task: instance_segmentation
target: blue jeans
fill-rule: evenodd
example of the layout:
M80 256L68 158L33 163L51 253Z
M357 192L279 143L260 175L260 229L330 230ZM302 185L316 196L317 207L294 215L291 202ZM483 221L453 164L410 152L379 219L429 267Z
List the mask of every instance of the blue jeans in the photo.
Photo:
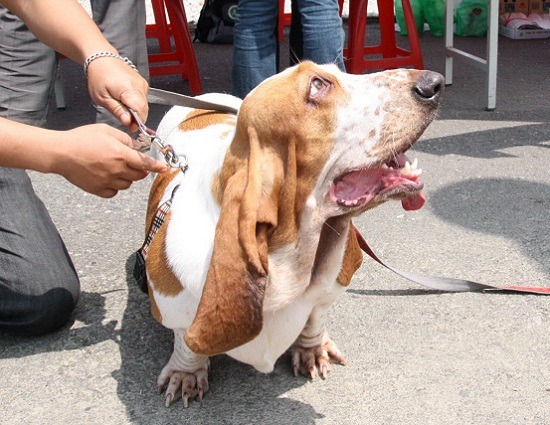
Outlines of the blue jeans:
M265 79L277 73L277 44L276 35L278 4L277 0L239 0L234 31L234 41L232 79L232 91L234 95L243 98L255 87ZM344 40L344 32L338 10L337 0L293 0L298 3L294 9L299 11L302 34L301 59L313 61L320 64L335 63L345 72L342 53Z

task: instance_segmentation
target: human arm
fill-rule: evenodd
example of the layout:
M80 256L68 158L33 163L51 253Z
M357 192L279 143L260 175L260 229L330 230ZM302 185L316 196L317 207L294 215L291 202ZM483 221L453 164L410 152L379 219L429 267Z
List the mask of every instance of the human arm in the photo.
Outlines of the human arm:
M42 172L59 174L81 189L99 196L108 198L114 196L120 190L128 188L132 182L144 178L150 171L161 172L166 171L167 165L131 148L132 140L127 134L104 124L93 124L65 131L48 130L23 124L0 118L0 166L29 169Z
M22 19L29 28L41 41L81 64L91 55L98 52L108 52L118 55L117 51L105 38L99 29L81 6L74 0L57 0L53 1L35 0L0 0L1 3ZM131 108L138 113L144 123L148 112L147 96L148 84L138 73L118 58L108 57L102 57L90 62L88 69L88 85L91 96L95 102L109 110L123 124L128 126L133 122L127 110L121 104ZM132 131L137 128L132 125Z

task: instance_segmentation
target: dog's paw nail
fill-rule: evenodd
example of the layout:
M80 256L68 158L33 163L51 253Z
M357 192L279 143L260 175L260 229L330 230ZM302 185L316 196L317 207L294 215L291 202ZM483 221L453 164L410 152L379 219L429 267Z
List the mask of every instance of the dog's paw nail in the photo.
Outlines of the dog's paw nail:
M167 394L166 396L165 403L165 407L170 407L170 406L172 402L173 398L172 394Z
M184 408L188 408L189 406L189 395L188 393L184 393L183 398L183 400Z

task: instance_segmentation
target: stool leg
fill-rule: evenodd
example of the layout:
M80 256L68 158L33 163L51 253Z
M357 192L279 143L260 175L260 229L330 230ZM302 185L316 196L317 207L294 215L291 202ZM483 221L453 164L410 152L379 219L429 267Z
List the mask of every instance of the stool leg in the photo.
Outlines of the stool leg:
M394 21L395 17L394 12L394 6L392 1L384 0L378 0L379 21L380 25L381 45L381 52L384 58L392 58L397 57L397 46L396 42Z
M364 44L366 29L366 19L368 0L351 0L350 5L348 31L348 57L345 63L347 72L354 74L359 74L363 72L364 52Z
M415 22L414 17L413 11L409 0L401 0L406 23L411 54L411 61L414 68L419 69L424 69L422 54L417 27ZM394 34L394 41L395 39L395 32Z
M187 75L182 75L184 79L188 79L190 86L190 90L192 94L198 94L202 93L202 87L192 41L183 4L181 0L165 0L166 7L173 31L174 39L177 51L180 52L179 59L180 63L185 63L187 72Z
M158 40L160 52L167 53L171 51L170 34L170 29L167 22L165 9L164 0L151 0L151 3L155 20L155 24L149 26L152 27L152 34L150 38L155 38Z

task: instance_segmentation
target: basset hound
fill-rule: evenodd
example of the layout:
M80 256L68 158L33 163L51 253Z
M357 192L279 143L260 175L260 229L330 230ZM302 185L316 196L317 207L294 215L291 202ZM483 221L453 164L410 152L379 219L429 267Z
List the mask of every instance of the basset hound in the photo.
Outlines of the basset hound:
M338 296L343 293L363 259L350 219L389 200L400 200L407 211L421 208L425 201L416 161L412 165L404 155L436 115L444 85L443 77L435 72L403 69L364 75L352 75L341 72L336 66L303 62L264 81L243 100L221 94L202 95L205 100L234 105L239 115L174 106L162 120L156 134L190 160L187 172L171 171L156 175L151 187L147 216L148 229L159 207L171 198L171 206L149 247L146 262L149 297L154 318L174 333L174 351L156 382L159 392L165 391L166 406L182 396L187 407L189 398L201 398L208 389L209 356L224 353L263 372L271 372L278 357L291 348L293 373L325 377L332 363L346 363L343 355L329 336L325 326L327 311Z

